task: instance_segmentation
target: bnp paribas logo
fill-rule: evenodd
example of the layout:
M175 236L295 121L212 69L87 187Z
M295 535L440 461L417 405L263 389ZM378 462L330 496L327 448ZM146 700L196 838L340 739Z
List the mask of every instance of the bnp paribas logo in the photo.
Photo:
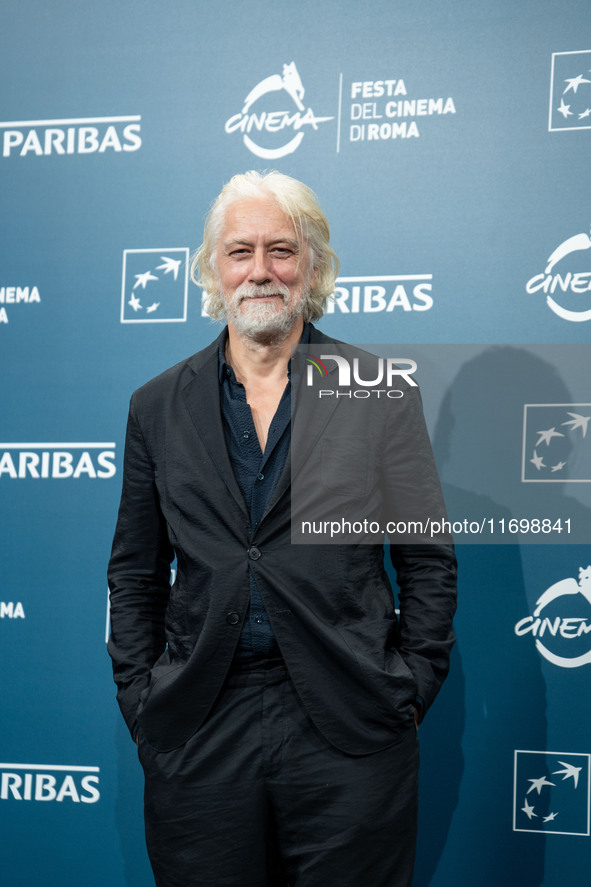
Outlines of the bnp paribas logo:
M123 154L139 150L142 144L141 129L141 115L122 116L45 119L10 121L0 121L0 158L9 158L81 155Z
M63 765L28 763L0 763L0 802L49 802L83 804L94 804L100 800L100 768L96 766Z
M589 786L590 770L590 757L589 753L556 752L529 750L516 750L514 754L513 831L579 836L590 836Z
M549 132L591 129L591 50L553 53L552 57L549 118Z
M189 248L126 249L123 253L123 263L120 323L148 323L185 322L187 318L188 280L188 268Z
M588 431L591 420L591 403L524 404L522 466L521 481L525 483L591 483L591 435Z
M116 473L115 454L115 442L0 442L0 484L5 486L13 481L22 480L28 483L43 480L103 480L113 478Z
M311 106L304 103L305 89L295 63L284 64L281 73L274 73L265 77L252 88L245 97L241 110L228 118L225 124L225 130L227 134L241 133L243 143L250 152L262 159L276 159L284 157L296 151L307 132L318 130L320 124L330 121L333 117L317 117Z

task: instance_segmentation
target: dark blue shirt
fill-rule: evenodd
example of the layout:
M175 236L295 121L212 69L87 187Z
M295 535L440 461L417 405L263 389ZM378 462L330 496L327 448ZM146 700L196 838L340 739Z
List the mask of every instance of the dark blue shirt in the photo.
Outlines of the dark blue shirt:
M227 329L221 338L218 352L221 408L226 446L236 479L245 501L250 518L252 532L258 526L288 458L291 433L290 425L291 413L291 386L288 367L288 376L283 394L270 426L264 454L261 449L244 386L237 381L233 368L226 362L225 351L228 335ZM251 568L249 574L250 603L242 631L236 657L242 661L277 656L279 652L269 619ZM309 340L309 325L305 324L300 344L307 344Z

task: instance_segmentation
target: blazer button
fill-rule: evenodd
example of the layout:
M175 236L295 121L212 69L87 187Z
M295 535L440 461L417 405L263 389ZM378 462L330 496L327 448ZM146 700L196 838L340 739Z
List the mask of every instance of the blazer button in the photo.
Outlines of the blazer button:
M229 612L226 617L226 623L230 625L237 625L240 621L240 615L236 612Z
M248 555L250 559L257 560L261 557L262 553L257 547L251 547L248 551Z

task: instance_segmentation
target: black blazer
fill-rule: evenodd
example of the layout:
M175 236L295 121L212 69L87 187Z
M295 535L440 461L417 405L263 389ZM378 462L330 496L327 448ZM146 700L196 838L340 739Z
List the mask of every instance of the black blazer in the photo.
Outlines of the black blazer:
M258 528L253 529L226 450L221 414L216 341L137 390L132 396L126 438L122 497L108 574L111 597L111 635L109 643L121 710L131 731L137 722L147 741L160 751L180 746L201 727L219 693L232 662L249 601L248 567L253 569L275 636L296 690L313 722L331 744L347 753L364 754L386 747L397 739L397 728L411 722L417 703L422 715L432 702L448 670L456 587L456 566L452 545L390 545L400 591L400 623L396 617L393 590L384 568L384 553L381 545L292 545L290 534L290 470L289 459ZM410 473L422 472L436 476L417 393L413 388L405 398L405 440L413 440ZM299 471L319 456L327 412L324 406L296 456ZM335 342L311 327L310 351ZM400 458L401 443L388 431L389 464ZM176 580L170 588L170 563L177 555Z

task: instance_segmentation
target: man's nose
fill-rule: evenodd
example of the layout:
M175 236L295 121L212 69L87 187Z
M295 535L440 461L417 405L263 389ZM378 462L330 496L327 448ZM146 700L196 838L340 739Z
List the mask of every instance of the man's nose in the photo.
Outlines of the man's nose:
M253 254L253 258L250 273L250 280L254 283L260 284L268 282L271 276L269 265L269 259L265 250L263 249L256 249Z

